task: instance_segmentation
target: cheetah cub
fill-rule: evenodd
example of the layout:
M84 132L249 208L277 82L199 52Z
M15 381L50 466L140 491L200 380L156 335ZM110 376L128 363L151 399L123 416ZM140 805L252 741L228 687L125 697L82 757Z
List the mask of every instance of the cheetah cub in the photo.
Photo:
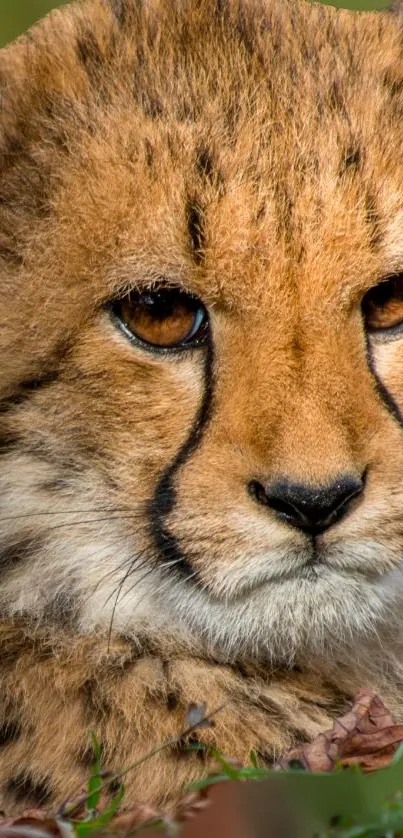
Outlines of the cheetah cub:
M398 717L403 718L402 682L403 608L403 32L396 12L358 13L289 0L84 0L54 13L0 54L0 610L0 808L10 812L38 804L53 806L81 788L91 761L90 728L102 743L105 768L124 769L159 742L184 730L187 706L206 701L210 711L222 705L214 729L202 728L197 741L246 762L251 748L266 765L297 741L308 740L327 727L360 686L377 690ZM208 747L193 752L182 741L127 775L127 800L166 804L210 768Z

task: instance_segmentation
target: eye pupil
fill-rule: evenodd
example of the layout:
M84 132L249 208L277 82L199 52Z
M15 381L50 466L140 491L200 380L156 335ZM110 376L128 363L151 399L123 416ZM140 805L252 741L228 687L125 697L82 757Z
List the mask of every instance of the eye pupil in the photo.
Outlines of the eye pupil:
M206 309L199 299L176 288L168 288L147 291L141 293L131 292L112 305L112 312L125 332L150 347L165 349L182 349L201 345L206 340L208 329L208 318Z
M390 277L365 294L362 304L362 309L368 331L373 332L386 332L395 329L403 324L403 274Z

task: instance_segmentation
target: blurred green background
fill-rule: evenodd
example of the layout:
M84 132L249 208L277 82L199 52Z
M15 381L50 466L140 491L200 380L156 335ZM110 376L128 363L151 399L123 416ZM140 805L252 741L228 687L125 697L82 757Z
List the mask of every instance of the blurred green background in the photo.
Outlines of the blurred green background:
M63 5L63 0L0 0L0 47L16 37L32 25L37 20L53 8L57 6Z

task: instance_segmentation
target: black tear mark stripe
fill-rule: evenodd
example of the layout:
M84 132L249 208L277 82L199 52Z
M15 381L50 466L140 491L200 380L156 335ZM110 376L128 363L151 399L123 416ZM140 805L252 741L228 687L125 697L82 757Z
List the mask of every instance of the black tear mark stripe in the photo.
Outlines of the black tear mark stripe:
M9 779L6 785L5 789L7 793L13 796L15 802L20 803L28 802L40 806L48 803L52 795L50 783L47 778L37 780L32 776L28 770L26 771L21 770Z
M376 372L375 364L372 353L369 336L367 335L366 339L367 343L367 363L376 385L377 392L381 399L384 403L388 411L403 429L403 415L394 399Z
M211 337L206 348L206 353L204 371L204 390L203 397L189 436L173 460L162 474L153 498L147 510L151 537L157 549L161 561L175 561L173 568L189 576L194 574L194 569L174 534L170 530L166 523L166 518L172 511L176 503L177 495L175 485L175 478L178 472L191 457L202 441L203 435L211 419L213 403L214 381L214 351ZM194 582L198 581L195 575Z
M342 175L349 170L359 170L362 160L362 152L359 146L353 144L347 148L343 157L340 169L340 175Z

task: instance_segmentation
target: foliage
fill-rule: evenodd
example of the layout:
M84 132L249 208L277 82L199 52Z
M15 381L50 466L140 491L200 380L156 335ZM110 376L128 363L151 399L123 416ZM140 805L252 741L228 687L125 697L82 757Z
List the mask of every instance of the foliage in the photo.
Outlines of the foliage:
M36 21L52 9L61 5L66 0L0 0L0 47L12 40L31 26Z
M36 811L33 815L0 823L0 838L9 838L10 832L5 831L12 825L14 838L86 838L90 836L134 836L141 827L152 825L160 828L162 834L181 835L180 824L189 817L193 817L208 804L209 787L224 781L235 783L249 782L249 792L254 789L254 802L261 796L263 817L271 824L274 803L276 820L284 818L284 834L314 838L403 838L403 745L394 745L394 752L385 768L371 770L377 761L383 759L390 732L398 729L378 698L362 690L351 710L335 721L332 731L319 735L312 745L302 746L301 755L308 767L289 753L290 758L271 768L262 768L255 753L251 752L248 766L239 766L215 748L199 745L214 759L216 768L211 775L193 784L171 815L142 804L124 809L124 788L121 782L122 776L176 741L186 740L195 729L215 726L213 718L220 708L207 715L205 705L192 705L187 716L188 727L118 774L110 774L102 769L102 751L95 735L91 733L94 761L86 791L75 801L66 805L54 816ZM324 747L334 760L333 771L317 771L314 766L323 758ZM343 768L343 755L356 743L358 762ZM368 772L368 754L372 756L372 767ZM367 769L361 769L360 758ZM194 743L189 743L189 749L194 750ZM290 822L296 827L290 831Z

